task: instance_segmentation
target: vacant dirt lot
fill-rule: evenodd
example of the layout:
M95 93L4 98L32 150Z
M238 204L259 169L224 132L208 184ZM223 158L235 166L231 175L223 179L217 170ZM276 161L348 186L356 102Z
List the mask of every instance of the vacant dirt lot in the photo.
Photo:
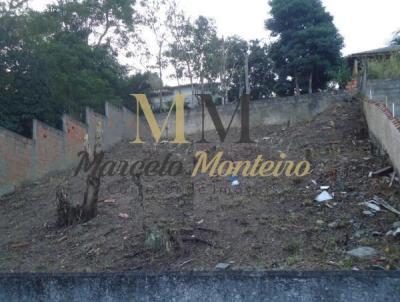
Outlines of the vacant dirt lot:
M150 145L140 146L123 143L107 154L108 159L133 161L163 159L169 151L175 160L185 162L185 168L189 173L193 168L193 155L196 150L207 150L210 156L223 149L226 160L253 160L261 154L267 159L278 160L280 151L285 152L289 158L298 161L306 158L312 162L312 175L303 178L273 177L239 178L240 186L233 187L229 179L202 175L193 178L189 175L143 177L144 193L143 207L138 201L137 188L129 177L106 177L102 180L101 199L98 216L90 222L62 229L55 227L56 216L55 189L60 184L67 186L74 201L82 202L85 183L85 176L73 177L71 171L44 179L0 200L0 270L4 272L17 271L69 271L192 270L213 270L218 263L231 263L230 269L286 270L396 269L400 266L400 240L385 235L400 217L383 210L372 217L362 214L367 209L360 204L377 195L395 207L400 209L400 196L397 183L389 189L389 178L368 178L368 172L384 167L387 163L384 158L373 156L358 101L343 103L307 123L255 129L251 129L251 135L258 143L251 145L232 144L238 137L237 131L230 134L228 142L221 145L205 145L175 146L166 144L155 147ZM345 252L361 246L376 248L378 254L368 259L350 258ZM320 186L329 186L334 198L332 202L319 204L313 200L320 192Z

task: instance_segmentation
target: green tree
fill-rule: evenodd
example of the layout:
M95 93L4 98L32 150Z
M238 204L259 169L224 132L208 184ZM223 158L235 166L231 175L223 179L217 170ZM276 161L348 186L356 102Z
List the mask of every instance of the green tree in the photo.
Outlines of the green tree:
M171 37L166 54L175 71L174 77L176 78L179 87L180 81L184 78L188 78L191 86L192 95L191 98L193 103L195 98L194 79L195 60L193 48L192 49L194 35L193 26L182 10L178 6L177 1L173 0L170 0L168 4L169 6L167 12L167 24Z
M199 16L195 21L192 27L193 35L193 39L190 46L193 50L194 68L194 74L200 81L201 89L203 93L205 80L211 82L217 78L220 72L218 62L220 47L220 41L217 36L217 30L214 21L203 16Z
M244 65L245 55L248 51L248 43L244 40L237 36L233 36L223 40L222 47L222 67L221 80L222 88L224 95L224 103L227 103L229 101L233 101L238 100L243 92L245 85L245 80Z
M400 31L397 31L393 36L391 43L393 45L400 45Z
M269 52L269 48L265 43L263 46L259 40L253 40L255 41L250 41L250 45L249 50L250 50L249 59L249 70L251 99L255 100L259 99L263 99L267 98L271 96L275 85L275 75L273 72L273 63L270 57Z
M272 36L277 40L271 45L271 56L274 62L276 74L280 77L278 84L280 93L291 94L293 90L297 93L308 90L310 93L314 90L319 89L324 89L329 80L332 73L341 63L341 50L343 46L343 39L333 23L333 18L325 9L320 0L271 0L269 3L271 7L271 13L272 17L266 21L266 28L271 31Z
M0 124L10 129L29 136L31 119L36 118L54 126L60 126L60 115L67 112L78 118L83 118L84 107L89 106L99 111L103 110L105 100L119 105L125 97L122 92L127 80L127 73L126 68L120 65L116 58L116 54L107 43L95 43L89 46L87 29L91 30L90 36L97 29L84 26L82 21L79 17L82 13L72 12L80 2L69 1L61 4L70 4L67 15L76 16L69 21L64 22L60 15L53 13L63 11L61 7L51 6L43 12L35 12L21 6L9 5L0 8ZM87 11L79 5L79 10ZM71 21L76 17L78 21Z

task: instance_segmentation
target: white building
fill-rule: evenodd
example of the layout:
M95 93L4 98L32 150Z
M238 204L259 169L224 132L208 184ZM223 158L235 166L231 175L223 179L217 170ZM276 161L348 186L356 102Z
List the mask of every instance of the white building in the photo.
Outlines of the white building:
M185 85L170 87L165 87L162 91L162 100L163 98L162 107L163 110L168 110L173 101L177 95L181 94L185 96L185 105L189 108L195 108L200 105L198 100L195 95L201 93L201 89L200 84L194 84L194 90L192 94L192 88L190 84L187 85ZM217 87L213 85L214 90L209 88L213 87L209 84L205 84L204 91L205 94L211 94L214 102L218 104L222 99L221 95L215 92ZM152 104L153 109L160 107L160 93L158 90L154 90L153 92L148 95L150 103ZM194 98L192 99L193 94Z

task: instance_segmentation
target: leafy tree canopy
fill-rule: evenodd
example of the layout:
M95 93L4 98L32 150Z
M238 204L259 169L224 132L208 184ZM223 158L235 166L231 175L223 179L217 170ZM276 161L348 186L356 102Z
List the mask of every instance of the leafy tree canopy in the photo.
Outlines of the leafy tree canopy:
M276 72L279 77L279 92L285 94L291 94L296 86L303 91L308 87L314 89L324 89L329 80L333 70L340 66L341 53L340 52L343 46L343 39L333 23L333 18L325 9L320 0L270 0L272 18L266 21L266 27L276 39L271 48L271 56L274 62Z

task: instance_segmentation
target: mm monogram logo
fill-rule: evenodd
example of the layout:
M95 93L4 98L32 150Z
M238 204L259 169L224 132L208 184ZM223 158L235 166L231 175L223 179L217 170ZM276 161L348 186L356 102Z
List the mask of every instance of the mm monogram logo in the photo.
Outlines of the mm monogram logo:
M186 144L191 143L185 139L185 114L184 103L185 98L182 94L176 96L160 129L156 118L153 112L150 104L145 94L134 94L137 104L137 120L136 139L131 143L138 144L142 144L146 143L140 138L140 111L141 109L148 124L155 143L159 143L163 134L167 128L168 122L174 109L175 109L175 139L170 143L177 144ZM250 121L249 117L250 111L250 99L249 95L243 95L240 100L235 109L229 124L227 128L225 128L219 114L216 106L212 100L211 95L201 94L202 95L197 95L201 101L202 117L202 136L198 143L210 143L206 140L205 133L205 109L207 109L221 142L224 142L232 125L234 119L240 108L241 116L241 133L240 140L236 143L253 143L250 138Z

